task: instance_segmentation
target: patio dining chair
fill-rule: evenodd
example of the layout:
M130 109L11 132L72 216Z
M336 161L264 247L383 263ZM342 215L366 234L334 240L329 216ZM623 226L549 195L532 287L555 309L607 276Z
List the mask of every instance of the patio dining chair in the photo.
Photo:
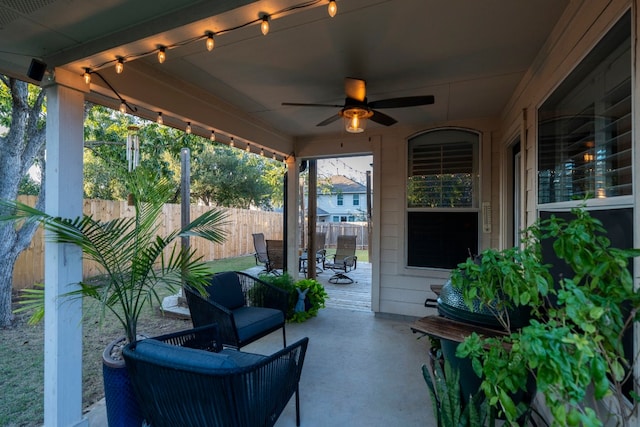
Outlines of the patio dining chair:
M336 252L333 256L333 262L324 264L326 268L333 270L334 274L329 280L329 283L338 284L349 284L353 283L353 279L345 274L357 268L356 243L357 236L353 235L341 235L337 237L337 245Z
M204 296L189 286L184 287L193 326L199 327L217 323L221 343L238 349L281 328L283 337L283 347L286 346L285 320L289 304L289 293L257 278L242 272L224 272L213 275L205 289L209 296Z
M268 265L267 272L275 275L280 275L284 268L284 246L283 240L266 240L266 244L268 261Z
M309 338L303 338L292 345L268 356L227 349L217 350L216 341L217 324L204 327L142 340L128 345L122 350L133 389L147 423L153 427L178 426L201 427L238 427L273 426L276 422L294 393L296 394L296 426L300 425L300 404L298 392L300 378Z

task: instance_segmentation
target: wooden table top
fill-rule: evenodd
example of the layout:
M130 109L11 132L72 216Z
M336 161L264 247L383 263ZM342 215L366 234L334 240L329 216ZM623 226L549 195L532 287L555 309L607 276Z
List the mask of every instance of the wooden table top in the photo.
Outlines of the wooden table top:
M419 319L414 322L411 327L414 333L416 332L425 334L437 338L450 340L456 342L462 342L468 336L475 332L480 335L487 337L504 336L508 335L506 332L495 329L487 328L453 320L439 315L431 315Z

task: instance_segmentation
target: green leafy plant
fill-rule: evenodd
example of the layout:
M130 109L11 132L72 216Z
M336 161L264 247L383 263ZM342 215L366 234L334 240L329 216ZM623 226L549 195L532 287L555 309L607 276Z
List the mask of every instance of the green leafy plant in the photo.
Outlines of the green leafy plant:
M287 315L287 320L292 322L301 323L312 317L315 317L320 309L325 307L325 301L329 296L321 283L313 279L303 279L296 282L290 274L286 273L278 276L266 274L259 278L290 293L289 309ZM295 307L299 297L298 288L302 291L307 290L306 295L309 304L304 311L296 312Z
M432 357L430 364L422 366L423 376L428 386L433 407L439 427L476 427L484 425L488 418L488 407L480 392L470 398L469 403L465 404L460 385L459 371L453 369L447 360L442 363L439 357Z
M525 231L522 247L500 251L491 249L483 252L477 260L469 259L453 272L452 284L464 292L466 304L473 308L473 301L480 301L481 306L496 307L495 314L509 334L503 338L486 338L473 334L458 347L457 356L471 358L474 371L482 380L481 388L491 406L496 408L514 426L521 412L512 399L513 393L523 390L528 375L533 375L537 389L543 396L553 418L553 425L572 425L601 426L609 417L626 426L638 403L637 395L630 393L631 400L623 392L623 382L634 380L630 362L623 351L622 336L639 318L640 292L635 289L627 266L630 258L640 255L640 249L621 250L611 247L601 223L581 207L572 210L573 219L568 221L555 217L539 221ZM542 262L541 242L551 238L555 254L571 268L573 274L554 280L549 272L550 266ZM525 306L531 313L531 320L519 330L512 329L506 310ZM617 400L618 414L599 414L597 402L605 398Z
M295 291L294 296L297 302L298 296L298 289L302 291L307 290L306 295L309 302L309 307L305 309L307 310L296 312L295 309L290 317L290 321L295 322L303 322L312 317L317 316L319 309L325 307L325 302L328 297L328 295L321 283L313 279L305 279L295 282Z
M98 301L102 310L102 317L107 310L113 313L123 327L124 334L129 342L136 341L139 316L146 304L160 303L159 287L163 286L175 292L185 281L203 293L211 272L210 268L193 249L182 249L179 243L182 237L201 237L218 244L224 240L223 224L226 215L220 210L211 210L197 218L182 229L175 230L163 237L158 234L158 220L164 204L174 192L173 185L164 180L150 179L136 169L127 179L126 184L134 202L135 216L101 222L87 215L73 219L55 217L15 201L0 201L0 221L11 221L18 225L27 222L39 222L48 231L50 240L59 243L76 245L81 248L84 258L96 262L102 274L90 281L81 281L77 290L64 295L70 297L88 297ZM43 290L35 290L28 293L26 303L30 309L41 307L34 313L41 316L44 299Z

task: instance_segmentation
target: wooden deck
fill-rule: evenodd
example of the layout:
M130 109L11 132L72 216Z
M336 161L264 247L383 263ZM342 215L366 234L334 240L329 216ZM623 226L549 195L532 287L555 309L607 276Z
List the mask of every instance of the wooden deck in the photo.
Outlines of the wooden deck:
M327 270L317 275L317 280L322 283L330 298L326 302L326 307L362 311L371 311L371 263L358 262L356 269L346 274L355 280L353 284L333 284L328 282L333 273L331 270ZM262 269L259 265L245 271L249 274L254 275L259 275ZM299 278L305 278L302 273Z

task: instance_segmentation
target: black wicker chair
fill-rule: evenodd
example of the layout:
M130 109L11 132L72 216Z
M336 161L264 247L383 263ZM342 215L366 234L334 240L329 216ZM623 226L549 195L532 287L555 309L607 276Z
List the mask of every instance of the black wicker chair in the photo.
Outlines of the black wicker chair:
M230 426L241 427L273 426L295 392L296 396L296 425L300 425L298 386L309 338L304 338L270 356L265 356L226 348L218 353L206 350L217 348L217 343L197 335L212 335L216 329L216 324L208 327L143 340L125 346L123 354L135 394L147 422L154 427L226 427Z
M286 338L285 323L290 297L289 293L259 279L242 272L222 272L214 275L206 289L209 297L203 296L198 292L187 286L185 292L190 312L193 326L198 327L217 323L222 344L239 349L244 346L281 328L283 335L283 347L286 347Z

